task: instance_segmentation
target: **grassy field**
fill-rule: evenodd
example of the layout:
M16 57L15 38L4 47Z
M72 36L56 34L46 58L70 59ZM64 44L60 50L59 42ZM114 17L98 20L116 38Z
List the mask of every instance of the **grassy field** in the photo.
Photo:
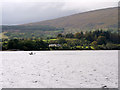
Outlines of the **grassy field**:
M0 39L5 38L3 39L8 39L8 36L4 35L6 32L2 32L4 33L0 33Z

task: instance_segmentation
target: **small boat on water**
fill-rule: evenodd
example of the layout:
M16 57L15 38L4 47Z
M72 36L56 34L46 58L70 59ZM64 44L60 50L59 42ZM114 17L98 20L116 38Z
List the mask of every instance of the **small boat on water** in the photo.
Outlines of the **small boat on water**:
M33 52L32 52L30 53L29 54L29 55L33 55Z
M103 88L103 89L108 87L106 85L101 87Z
M29 55L33 55L37 53L30 52Z

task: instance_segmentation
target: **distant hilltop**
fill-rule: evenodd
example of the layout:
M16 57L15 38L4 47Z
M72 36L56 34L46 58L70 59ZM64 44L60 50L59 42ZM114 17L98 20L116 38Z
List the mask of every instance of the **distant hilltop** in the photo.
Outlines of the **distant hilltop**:
M117 28L118 24L118 8L116 7L113 8L110 8L102 9L91 11L81 13L75 14L68 16L63 17L55 19L43 21L34 23L24 24L25 25L29 25L27 26L32 25L32 26L37 25L47 25L57 27L61 27L65 29L65 30L74 30L72 31L73 33L75 28L77 31L77 29L82 30L95 29L104 28L102 29L111 28Z
M60 33L65 34L70 33L74 33L83 31L84 32L88 31L92 31L100 29L107 30L113 32L118 32L118 8L117 7L111 8L97 10L91 11L75 14L68 16L63 17L50 20L43 21L34 23L31 23L19 25L15 25L11 26L3 25L2 28L3 34L5 39L5 35L6 36L9 38L40 38L55 37Z

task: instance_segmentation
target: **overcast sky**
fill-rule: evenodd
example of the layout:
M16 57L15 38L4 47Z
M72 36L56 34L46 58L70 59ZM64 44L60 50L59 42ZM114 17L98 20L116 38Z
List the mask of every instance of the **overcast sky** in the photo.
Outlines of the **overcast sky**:
M8 24L8 25L29 23L33 22L37 22L45 20L53 19L56 18L73 14L78 13L84 12L87 11L99 9L113 7L117 7L118 5L118 1L120 0L104 0L104 2L101 0L69 0L61 0L63 1L57 0L1 0L2 8L2 24Z

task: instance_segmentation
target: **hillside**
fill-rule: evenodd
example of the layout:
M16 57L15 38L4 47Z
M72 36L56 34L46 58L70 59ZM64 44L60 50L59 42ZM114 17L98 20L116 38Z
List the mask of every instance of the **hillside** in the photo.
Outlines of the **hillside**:
M23 24L21 25L7 26L3 25L2 27L2 31L6 33L4 34L9 38L40 38L55 37L60 33L64 33L64 34L72 32L73 33L83 31L89 31L98 29L111 30L115 32L117 31L118 21L118 8L116 7L112 8L110 8L97 10L85 12L72 15L63 17L50 20L43 21L34 23Z
M118 8L116 7L112 8L110 8L97 10L85 12L72 15L59 18L56 19L43 21L34 23L24 24L27 25L48 25L56 27L60 27L65 28L66 31L70 30L85 30L92 29L105 28L103 29L110 28L117 28L118 20ZM73 32L75 31L71 31Z

